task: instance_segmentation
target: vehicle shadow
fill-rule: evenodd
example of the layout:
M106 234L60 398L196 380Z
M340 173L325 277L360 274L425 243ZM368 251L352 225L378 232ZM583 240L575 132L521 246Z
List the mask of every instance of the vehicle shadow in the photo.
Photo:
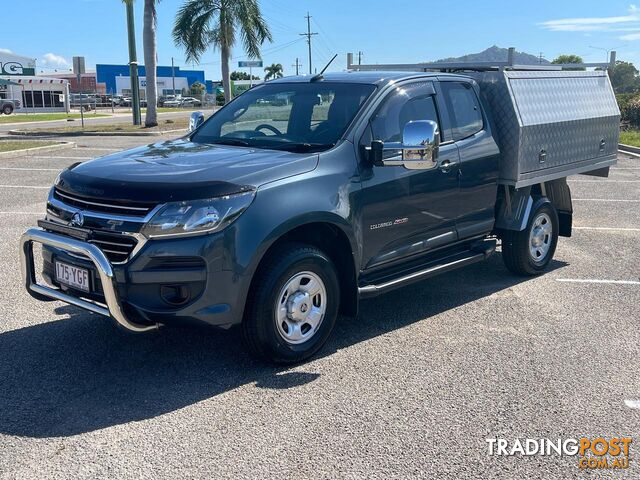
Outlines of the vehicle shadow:
M221 331L198 328L168 328L149 334L132 335L120 331L107 319L66 306L57 309L70 317L0 334L0 433L28 437L57 437L74 435L124 423L152 418L215 396L248 383L267 389L288 389L312 382L321 374L304 371L305 365L292 369L266 365L249 357L241 346L239 330ZM358 319L340 318L334 334L319 356L324 356L418 321L429 321L429 317L510 287L527 280L507 273L498 254L486 262L428 280L362 303ZM561 268L565 263L554 261L552 268Z

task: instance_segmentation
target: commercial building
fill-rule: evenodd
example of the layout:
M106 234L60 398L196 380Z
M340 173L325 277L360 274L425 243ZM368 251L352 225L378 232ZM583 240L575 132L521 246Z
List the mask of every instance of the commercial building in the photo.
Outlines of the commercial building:
M158 66L156 73L157 77L158 95L181 94L184 89L188 91L193 84L197 82L205 85L205 76L204 71L190 70L184 70L179 67L163 66ZM96 77L98 84L105 84L106 94L131 95L131 82L129 65L112 65L98 64L96 67ZM141 94L144 98L144 89L146 86L146 71L144 66L138 66L139 83L141 91Z
M16 112L63 112L68 110L68 80L35 75L36 63L35 59L4 52L0 52L0 79L9 80L10 84L0 86L0 98L21 99L21 107Z

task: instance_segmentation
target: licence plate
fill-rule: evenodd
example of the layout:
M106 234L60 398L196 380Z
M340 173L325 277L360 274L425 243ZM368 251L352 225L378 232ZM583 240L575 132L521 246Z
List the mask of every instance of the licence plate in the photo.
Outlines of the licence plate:
M59 283L81 290L88 292L90 291L89 280L89 270L64 263L63 262L55 261L56 278Z

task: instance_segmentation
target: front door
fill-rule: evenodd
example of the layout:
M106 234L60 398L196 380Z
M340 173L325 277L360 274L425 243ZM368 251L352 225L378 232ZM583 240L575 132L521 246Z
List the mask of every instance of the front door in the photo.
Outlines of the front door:
M412 170L402 166L370 166L361 161L360 217L363 247L361 270L389 265L456 239L455 227L456 207L455 196L458 192L458 151L455 143L442 144L438 166L423 170ZM399 86L388 95L369 121L369 127L360 143L367 146L373 139L385 142L401 142L404 127L409 121L432 120L440 124L440 119L436 105L433 82L422 80ZM447 158L452 166L442 169L438 167ZM393 156L395 152L384 152L386 158Z

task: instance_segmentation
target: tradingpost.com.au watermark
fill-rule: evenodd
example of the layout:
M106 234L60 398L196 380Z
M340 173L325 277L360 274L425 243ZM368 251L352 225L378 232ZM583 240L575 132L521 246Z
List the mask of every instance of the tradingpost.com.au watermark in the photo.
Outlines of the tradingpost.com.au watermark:
M579 469L629 469L632 439L628 437L613 437L609 438L599 437L593 438L584 437L580 438L555 439L541 438L514 439L510 440L502 438L487 438L489 456L577 456Z

